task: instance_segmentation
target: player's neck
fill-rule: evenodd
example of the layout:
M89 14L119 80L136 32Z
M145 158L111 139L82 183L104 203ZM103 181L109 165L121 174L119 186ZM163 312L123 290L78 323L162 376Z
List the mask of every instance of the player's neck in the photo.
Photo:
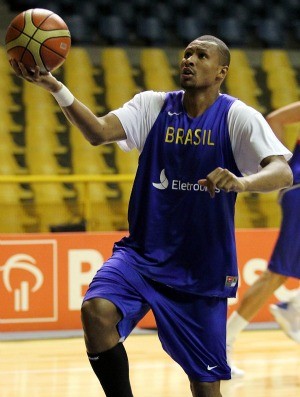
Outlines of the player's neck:
M220 95L219 91L211 93L195 91L186 91L184 95L183 101L183 105L188 115L194 118L199 116L205 112L216 100Z

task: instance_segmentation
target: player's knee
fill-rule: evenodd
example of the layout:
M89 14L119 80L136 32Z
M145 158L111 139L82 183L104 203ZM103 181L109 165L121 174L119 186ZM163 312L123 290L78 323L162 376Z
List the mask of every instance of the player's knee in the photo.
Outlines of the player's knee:
M120 316L117 309L113 303L108 301L108 300L96 298L84 302L81 309L81 317L83 326L86 331L91 327L94 329L102 330L108 329L114 327L120 319Z
M190 386L192 394L193 397L221 397L220 387L220 383L219 381L211 382L198 382L190 380Z

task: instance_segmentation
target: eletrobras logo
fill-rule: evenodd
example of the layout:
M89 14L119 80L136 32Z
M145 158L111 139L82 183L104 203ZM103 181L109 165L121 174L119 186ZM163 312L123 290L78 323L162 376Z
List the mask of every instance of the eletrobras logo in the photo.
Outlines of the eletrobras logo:
M178 179L173 179L171 182L170 186L172 190L187 191L204 192L208 191L206 186L202 186L197 183L188 182L184 182ZM169 186L169 181L166 175L165 170L166 169L163 169L160 174L159 178L160 182L153 182L152 184L156 189L163 190L167 189ZM220 189L216 188L214 192L219 193Z

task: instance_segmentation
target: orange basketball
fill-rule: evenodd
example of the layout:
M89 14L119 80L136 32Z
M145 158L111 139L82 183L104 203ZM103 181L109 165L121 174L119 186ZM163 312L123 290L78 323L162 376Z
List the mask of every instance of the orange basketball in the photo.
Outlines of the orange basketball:
M14 59L21 62L30 70L33 70L37 64L43 72L52 71L62 65L66 58L70 49L71 43L71 36L68 27L62 18L49 10L36 8L27 10L19 14L13 19L8 27L5 40L6 44L6 48L9 59Z

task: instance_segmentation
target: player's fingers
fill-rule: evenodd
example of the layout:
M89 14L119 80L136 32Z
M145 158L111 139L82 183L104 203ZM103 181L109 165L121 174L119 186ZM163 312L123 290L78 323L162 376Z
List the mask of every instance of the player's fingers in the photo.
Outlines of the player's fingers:
M198 182L199 185L204 186L206 187L212 199L215 195L215 185L210 181L206 179L199 179Z
M22 73L19 67L17 62L13 59L9 59L9 62L15 73L18 77L22 77Z
M32 72L28 71L25 66L22 62L18 62L18 66L21 71L22 75L25 79L32 78Z
M199 179L198 182L199 185L203 186L207 186L207 180L205 179Z

